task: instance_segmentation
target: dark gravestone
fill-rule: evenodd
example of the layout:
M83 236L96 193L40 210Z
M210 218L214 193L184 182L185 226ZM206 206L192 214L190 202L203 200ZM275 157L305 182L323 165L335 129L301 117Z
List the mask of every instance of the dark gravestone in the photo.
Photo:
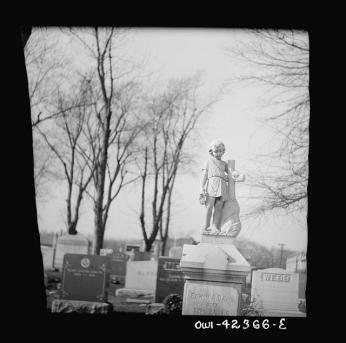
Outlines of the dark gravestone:
M125 283L126 271L127 261L130 257L128 255L123 253L118 252L116 253L111 254L113 255L108 256L109 260L109 269L110 285L115 284L124 287Z
M146 261L151 260L152 254L151 252L141 251L134 251L134 255L133 260L136 261Z
M158 267L156 287L156 291L155 302L158 303L162 302L167 296L171 294L175 294L179 295L183 298L184 282L184 276L179 266L180 262L180 259L167 257L159 257L158 263Z
M105 256L78 254L65 254L63 262L61 294L61 298L64 299L97 302L107 302L107 294L109 262L109 258Z
M300 299L304 299L306 298L305 291L306 293L306 288L307 274L302 272L303 273L299 273L299 291L298 298Z

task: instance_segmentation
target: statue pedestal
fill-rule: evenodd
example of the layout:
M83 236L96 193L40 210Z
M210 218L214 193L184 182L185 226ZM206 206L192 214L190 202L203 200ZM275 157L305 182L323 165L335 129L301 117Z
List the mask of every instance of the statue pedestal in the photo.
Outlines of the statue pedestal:
M250 266L233 244L234 238L224 235L214 235L203 233L201 241L198 245L184 245L180 266L185 278L182 315L209 315L232 316L240 315L242 306L242 294L245 288L246 278L250 271Z

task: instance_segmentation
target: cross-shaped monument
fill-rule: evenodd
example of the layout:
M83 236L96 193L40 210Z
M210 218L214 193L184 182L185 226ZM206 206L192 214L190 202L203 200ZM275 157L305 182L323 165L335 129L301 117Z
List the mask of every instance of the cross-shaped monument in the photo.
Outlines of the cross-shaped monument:
M241 314L242 304L242 294L244 290L246 282L246 277L250 271L250 265L233 244L235 237L239 234L241 227L239 216L240 209L235 194L235 183L245 181L245 176L235 171L235 160L228 160L228 166L230 171L228 185L229 199L224 204L222 211L220 233L211 233L202 230L201 241L198 245L184 245L180 267L183 272L185 277L184 294L182 315L207 315L236 316Z

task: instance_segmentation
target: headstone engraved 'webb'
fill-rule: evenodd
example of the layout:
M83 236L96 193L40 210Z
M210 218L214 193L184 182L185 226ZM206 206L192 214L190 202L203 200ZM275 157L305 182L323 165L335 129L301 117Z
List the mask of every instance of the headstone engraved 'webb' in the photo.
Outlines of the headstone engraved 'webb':
M158 303L162 302L168 295L173 294L177 294L183 297L184 283L184 276L180 268L180 259L160 256L158 262L158 267L156 285L156 289L155 302Z
M291 316L296 317L305 316L305 313L299 312L298 308L299 298L299 275L280 268L270 268L268 269L264 269L253 271L252 280L251 299L257 309L265 316Z
M221 231L219 234L211 233L207 231L203 231L201 237L201 242L197 245L184 245L182 258L180 264L181 269L185 277L183 304L182 315L240 315L242 306L242 294L245 290L246 278L250 271L250 266L234 245L233 241L240 231L241 227L239 216L240 209L237 201L235 197L235 181L244 181L244 176L239 174L235 179L230 174L228 184L229 200L225 202L222 210ZM229 160L228 165L230 170L234 172L235 160Z
M65 254L62 274L61 297L63 299L97 302L107 302L107 294L109 259L104 256L78 254Z

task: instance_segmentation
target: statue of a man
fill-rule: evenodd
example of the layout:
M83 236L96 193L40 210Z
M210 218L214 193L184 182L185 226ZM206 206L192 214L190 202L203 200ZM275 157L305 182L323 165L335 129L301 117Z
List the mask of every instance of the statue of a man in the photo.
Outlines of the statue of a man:
M223 234L234 237L239 234L241 227L239 216L239 205L235 197L235 181L244 181L245 177L234 170L234 166L230 160L228 164L220 158L225 154L225 146L223 142L215 139L209 146L209 157L203 169L200 197L200 203L206 206L206 214L204 232L210 234Z

